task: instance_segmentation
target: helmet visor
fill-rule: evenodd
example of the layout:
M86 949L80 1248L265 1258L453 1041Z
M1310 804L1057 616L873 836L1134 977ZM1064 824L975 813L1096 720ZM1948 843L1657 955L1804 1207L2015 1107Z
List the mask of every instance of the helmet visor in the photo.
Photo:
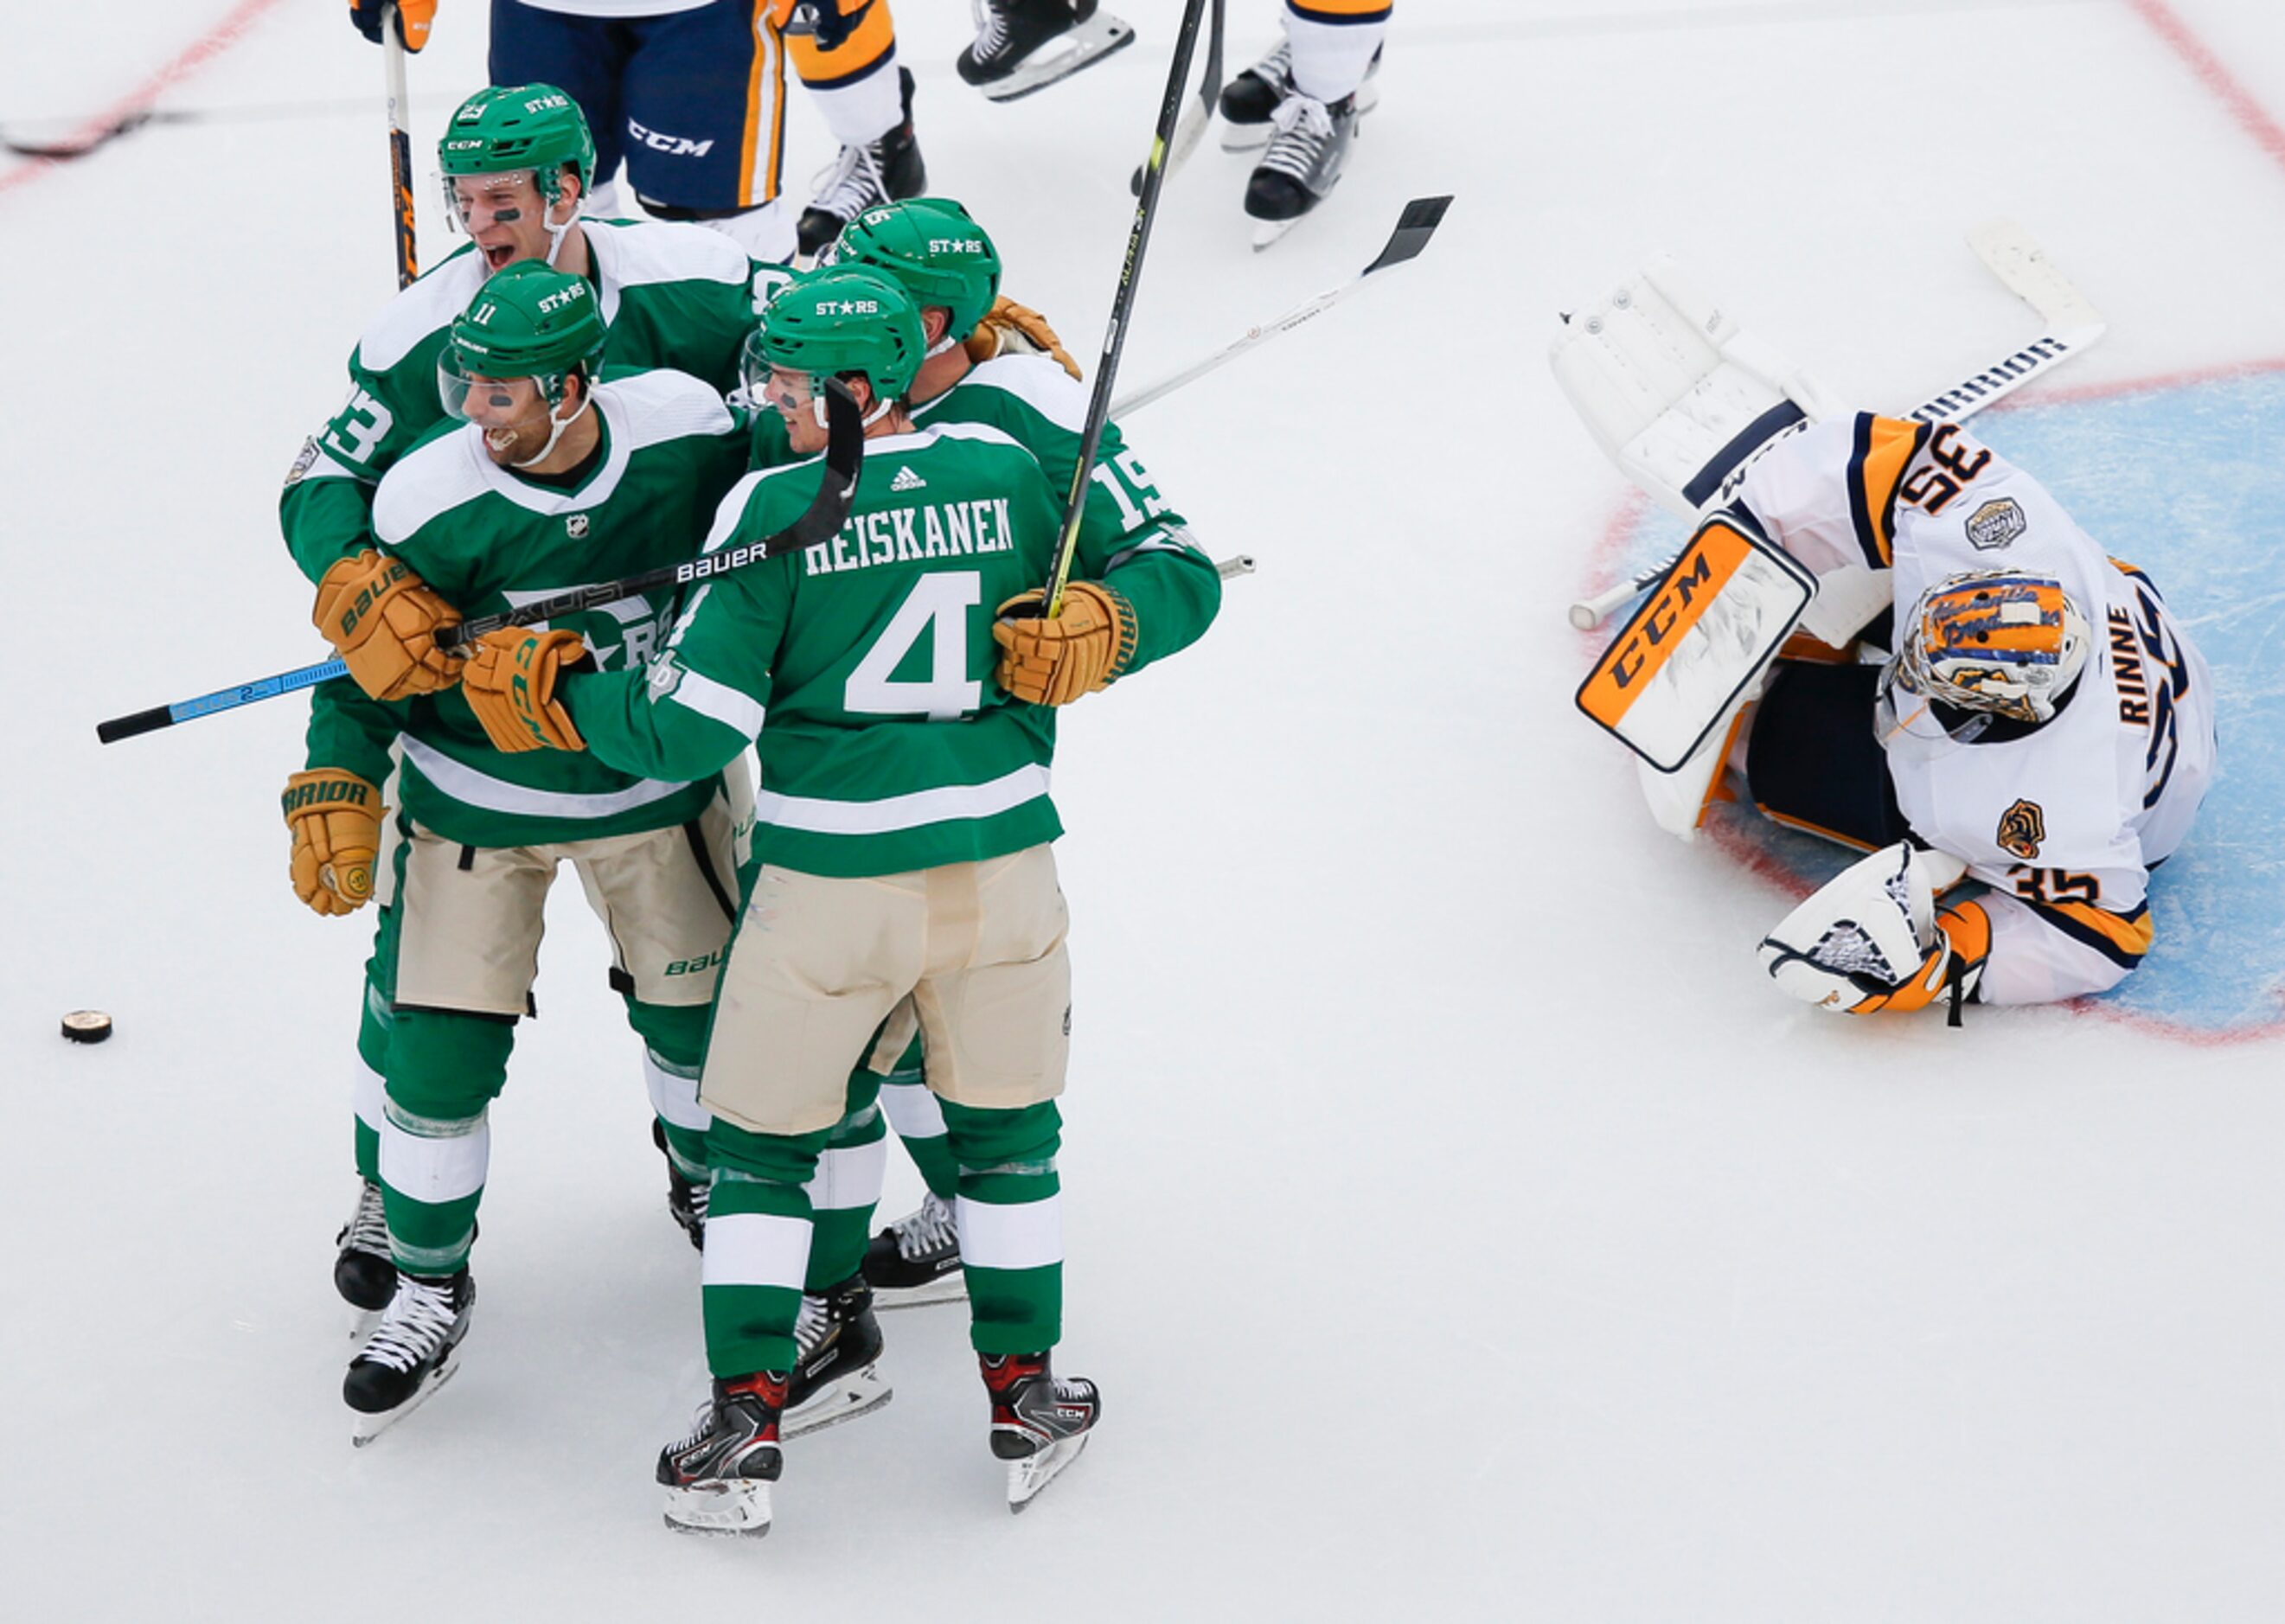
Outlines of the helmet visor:
M513 225L524 219L545 219L547 205L539 187L537 172L529 168L478 174L448 175L441 177L446 216L461 232L473 236L499 225Z
M467 370L456 351L448 347L438 361L439 401L451 417L488 428L509 427L546 413L561 395L561 376L494 378Z

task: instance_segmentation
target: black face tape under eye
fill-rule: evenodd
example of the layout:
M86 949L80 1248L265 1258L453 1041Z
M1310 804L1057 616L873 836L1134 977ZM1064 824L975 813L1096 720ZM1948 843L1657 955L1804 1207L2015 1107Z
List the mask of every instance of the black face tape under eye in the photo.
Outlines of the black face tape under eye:
M492 216L492 224L502 224L516 223L522 218L522 212L520 207L498 210Z

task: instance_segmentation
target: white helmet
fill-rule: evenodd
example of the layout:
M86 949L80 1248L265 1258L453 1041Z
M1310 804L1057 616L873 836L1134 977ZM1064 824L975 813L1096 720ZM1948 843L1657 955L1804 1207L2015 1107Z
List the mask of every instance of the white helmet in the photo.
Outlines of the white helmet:
M1894 685L1935 702L2037 725L2050 720L2084 668L2091 642L2088 622L2055 578L2006 570L1958 573L1930 587L1898 624L1898 645L1888 675Z

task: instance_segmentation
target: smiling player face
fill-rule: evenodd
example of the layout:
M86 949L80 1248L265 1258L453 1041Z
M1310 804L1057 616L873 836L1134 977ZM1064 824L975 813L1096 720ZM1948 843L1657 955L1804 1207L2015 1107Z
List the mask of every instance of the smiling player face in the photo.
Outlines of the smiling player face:
M548 207L539 190L534 171L526 169L484 175L452 177L448 190L450 203L485 261L488 274L523 260L546 260L549 250ZM572 218L577 209L577 179L566 174L561 182L564 191L554 208L560 223Z

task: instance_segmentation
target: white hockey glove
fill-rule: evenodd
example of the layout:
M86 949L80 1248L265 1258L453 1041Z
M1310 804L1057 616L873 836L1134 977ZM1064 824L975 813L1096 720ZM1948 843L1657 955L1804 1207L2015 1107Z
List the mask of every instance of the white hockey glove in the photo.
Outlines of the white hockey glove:
M1980 905L1967 901L1936 914L1934 890L1956 883L1965 868L1958 859L1898 843L1855 863L1792 911L1760 944L1760 961L1781 990L1822 1008L1857 1015L1922 1008L1950 993L1951 1024L1958 1024L1960 1003L1975 990L1991 946L1990 923Z

